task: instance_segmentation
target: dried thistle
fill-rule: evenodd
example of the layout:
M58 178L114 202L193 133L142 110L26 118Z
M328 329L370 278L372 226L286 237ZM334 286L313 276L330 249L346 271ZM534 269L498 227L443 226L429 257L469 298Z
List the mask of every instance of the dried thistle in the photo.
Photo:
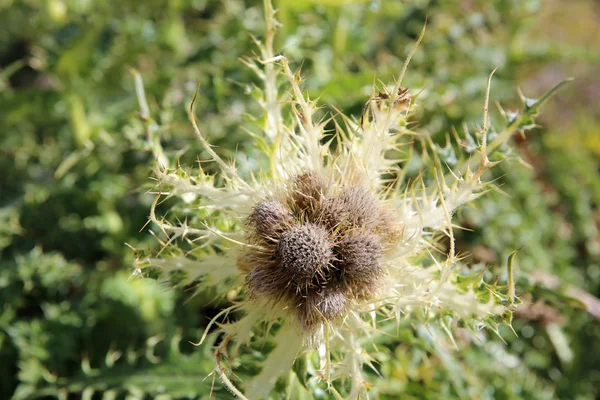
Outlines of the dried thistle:
M516 132L530 125L540 106L530 102L521 116L511 118L507 126L488 144L488 95L485 99L483 125L472 138L467 131L462 139L479 144L451 170L443 170L432 141L422 139L433 163L433 180L422 177L409 185L403 181L399 160L387 158L390 153L410 154L411 143L403 138L416 136L406 127L415 105L409 91L401 86L403 75L423 32L395 84L367 100L359 120L341 115L336 123L336 148L323 141L327 120L316 120L317 105L302 93L300 73L293 73L286 58L273 54L272 43L277 24L269 1L265 1L267 31L257 59L243 61L265 82L258 98L266 113L260 136L271 169L248 180L242 178L234 166L218 157L201 132L190 108L191 122L202 145L221 170L222 185L200 168L194 175L167 166L161 151L161 165L156 172L161 195L179 197L196 208L190 221L174 223L156 216L155 201L150 218L169 238L164 247L177 255L177 239L187 239L192 250L186 255L141 259L139 265L155 265L169 271L181 269L187 271L189 281L201 279L202 285L215 286L235 302L218 314L208 327L220 322L219 330L225 335L215 352L215 371L229 389L240 398L258 399L268 395L279 375L289 372L295 360L302 357L312 365L313 374L337 398L366 398L371 387L362 370L375 360L365 351L365 338L371 338L400 319L418 314L424 321L433 322L441 315L459 318L474 330L486 325L494 330L501 315L509 322L515 288L483 284L480 278L459 280L460 258L455 255L452 216L456 209L490 189L490 183L483 180L484 172L496 164L488 158ZM224 359L234 360L242 344L250 344L273 326L279 326L272 339L276 348L266 356L261 373L239 385L232 383ZM435 254L441 234L449 238L442 256ZM226 316L234 310L242 316L234 322L223 323ZM278 91L277 76L282 75L288 84L286 90Z

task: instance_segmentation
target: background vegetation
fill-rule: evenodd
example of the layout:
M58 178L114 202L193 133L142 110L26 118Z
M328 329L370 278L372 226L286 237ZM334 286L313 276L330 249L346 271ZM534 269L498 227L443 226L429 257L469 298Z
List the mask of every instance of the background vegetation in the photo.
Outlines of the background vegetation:
M255 49L248 32L261 35L263 2L194 0L156 1L0 0L0 398L94 397L207 398L213 378L202 379L213 369L208 346L196 349L188 342L197 339L217 306L210 294L178 289L150 280L130 279L134 255L126 244L145 250L160 247L145 225L153 195L149 195L153 142L159 139L166 148L181 152L182 165L204 157L185 115L197 84L203 89L195 107L202 126L223 157L252 160L253 143L240 127L252 123L244 116L257 108L247 90L255 78L238 60ZM378 382L380 398L472 398L597 398L600 394L600 313L593 297L600 295L600 178L600 81L595 73L600 69L600 4L591 0L565 3L559 0L381 1L276 1L282 26L277 46L303 70L310 93L348 113L359 114L377 78L387 80L401 69L403 59L428 16L427 36L413 59L405 82L421 103L415 129L432 133L443 147L445 135L467 123L480 122L487 75L498 65L491 94L506 109L518 106L517 86L528 96L537 96L568 75L578 79L549 103L540 120L544 127L514 141L515 152L525 161L507 160L498 171L502 191L483 197L460 215L459 246L473 260L501 266L510 252L523 246L518 257L518 293L525 302L513 323L517 336L507 329L500 332L507 345L490 335L483 344L464 337L455 353L440 352L439 345L407 323L401 326L398 337L381 339L394 356L379 367L387 378ZM143 80L150 110L141 112L136 93L134 69ZM293 380L281 382L279 396L296 397ZM230 396L216 382L213 393L218 399Z

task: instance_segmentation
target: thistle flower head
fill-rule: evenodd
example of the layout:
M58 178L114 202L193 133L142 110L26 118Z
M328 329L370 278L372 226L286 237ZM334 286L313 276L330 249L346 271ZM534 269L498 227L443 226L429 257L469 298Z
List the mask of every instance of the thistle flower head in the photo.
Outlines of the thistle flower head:
M475 330L483 326L494 328L514 302L514 288L483 284L480 274L473 278L459 277L461 259L455 254L452 216L456 209L490 189L483 173L495 164L487 158L503 144L518 127L513 121L488 144L487 97L485 101L483 126L473 137L467 132L456 140L478 143L449 170L442 167L435 144L426 137L420 142L433 167L408 184L403 167L419 137L407 127L415 105L409 91L400 86L403 72L394 84L366 100L362 115L352 118L339 114L335 120L317 119L318 107L302 91L300 73L293 73L286 58L272 53L274 18L267 0L267 33L258 60L244 60L260 77L265 85L256 95L265 113L258 137L270 168L245 180L234 165L219 158L201 132L191 111L191 122L207 153L220 169L220 183L200 169L191 173L166 165L165 156L156 172L161 196L181 197L185 222L156 216L156 200L149 217L166 234L170 257L141 259L142 264L158 266L168 271L184 269L190 282L200 280L202 285L215 287L235 303L212 319L201 343L216 322L224 336L215 352L215 372L238 397L256 399L267 396L279 375L288 373L295 361L302 359L311 365L311 374L338 398L365 398L370 389L363 369L375 360L365 351L366 341L411 315L418 322L447 324L447 318L462 319L465 325ZM242 344L251 345L264 335L272 335L274 350L265 356L262 372L241 384L233 384L224 359L234 360ZM334 136L326 136L325 125L331 121L337 126ZM185 240L190 248L185 254L176 246ZM228 314L237 310L235 322L224 323ZM285 91L278 88L279 77L286 79ZM452 151L466 148L457 144Z
M401 231L401 224L394 226L391 216L371 193L359 186L337 187L313 172L305 172L294 176L280 190L280 200L270 199L258 202L252 209L246 221L248 243L253 244L243 250L239 267L246 275L246 284L251 297L256 298L262 297L275 303L283 303L291 310L294 317L292 322L308 335L314 334L321 324L344 315L347 305L372 299L381 287L385 270L383 264L383 244L388 243L390 248L394 237L393 230Z

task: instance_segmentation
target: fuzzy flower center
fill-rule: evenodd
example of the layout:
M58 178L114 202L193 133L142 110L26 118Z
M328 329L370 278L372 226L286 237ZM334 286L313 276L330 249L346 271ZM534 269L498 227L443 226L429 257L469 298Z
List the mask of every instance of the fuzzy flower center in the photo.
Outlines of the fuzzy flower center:
M249 249L242 259L243 269L247 271L246 280L251 297L267 298L275 302L283 302L296 316L301 326L307 330L312 330L325 319L333 319L343 315L349 304L373 298L381 287L384 270L382 263L384 246L393 229L387 212L373 195L361 187L328 187L323 179L314 173L305 173L293 178L279 197L266 200L255 205L246 222L250 241L256 245Z
M295 227L283 233L276 249L276 257L281 266L289 275L296 285L301 286L312 282L314 278L320 276L324 278L324 272L331 261L333 256L332 246L329 240L327 230L320 226L309 223L308 224Z

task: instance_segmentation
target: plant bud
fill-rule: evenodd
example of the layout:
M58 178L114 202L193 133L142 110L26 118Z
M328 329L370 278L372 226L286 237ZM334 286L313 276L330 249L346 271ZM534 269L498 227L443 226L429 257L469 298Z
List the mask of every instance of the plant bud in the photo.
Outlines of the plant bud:
M381 282L383 271L381 264L383 256L382 248L379 240L377 236L370 234L351 234L345 237L339 246L338 253L340 259L339 264L343 270L344 278L353 293L357 296L362 298L367 297L375 293L378 289Z
M324 274L333 257L332 248L328 235L327 230L311 223L307 223L284 232L276 249L276 257L280 264L280 266L293 281L300 286L308 286L315 277L319 274Z
M247 218L247 224L253 228L258 236L268 241L272 241L279 237L283 231L291 226L292 222L292 218L288 209L286 209L284 205L275 200L267 200L254 206L251 213Z

